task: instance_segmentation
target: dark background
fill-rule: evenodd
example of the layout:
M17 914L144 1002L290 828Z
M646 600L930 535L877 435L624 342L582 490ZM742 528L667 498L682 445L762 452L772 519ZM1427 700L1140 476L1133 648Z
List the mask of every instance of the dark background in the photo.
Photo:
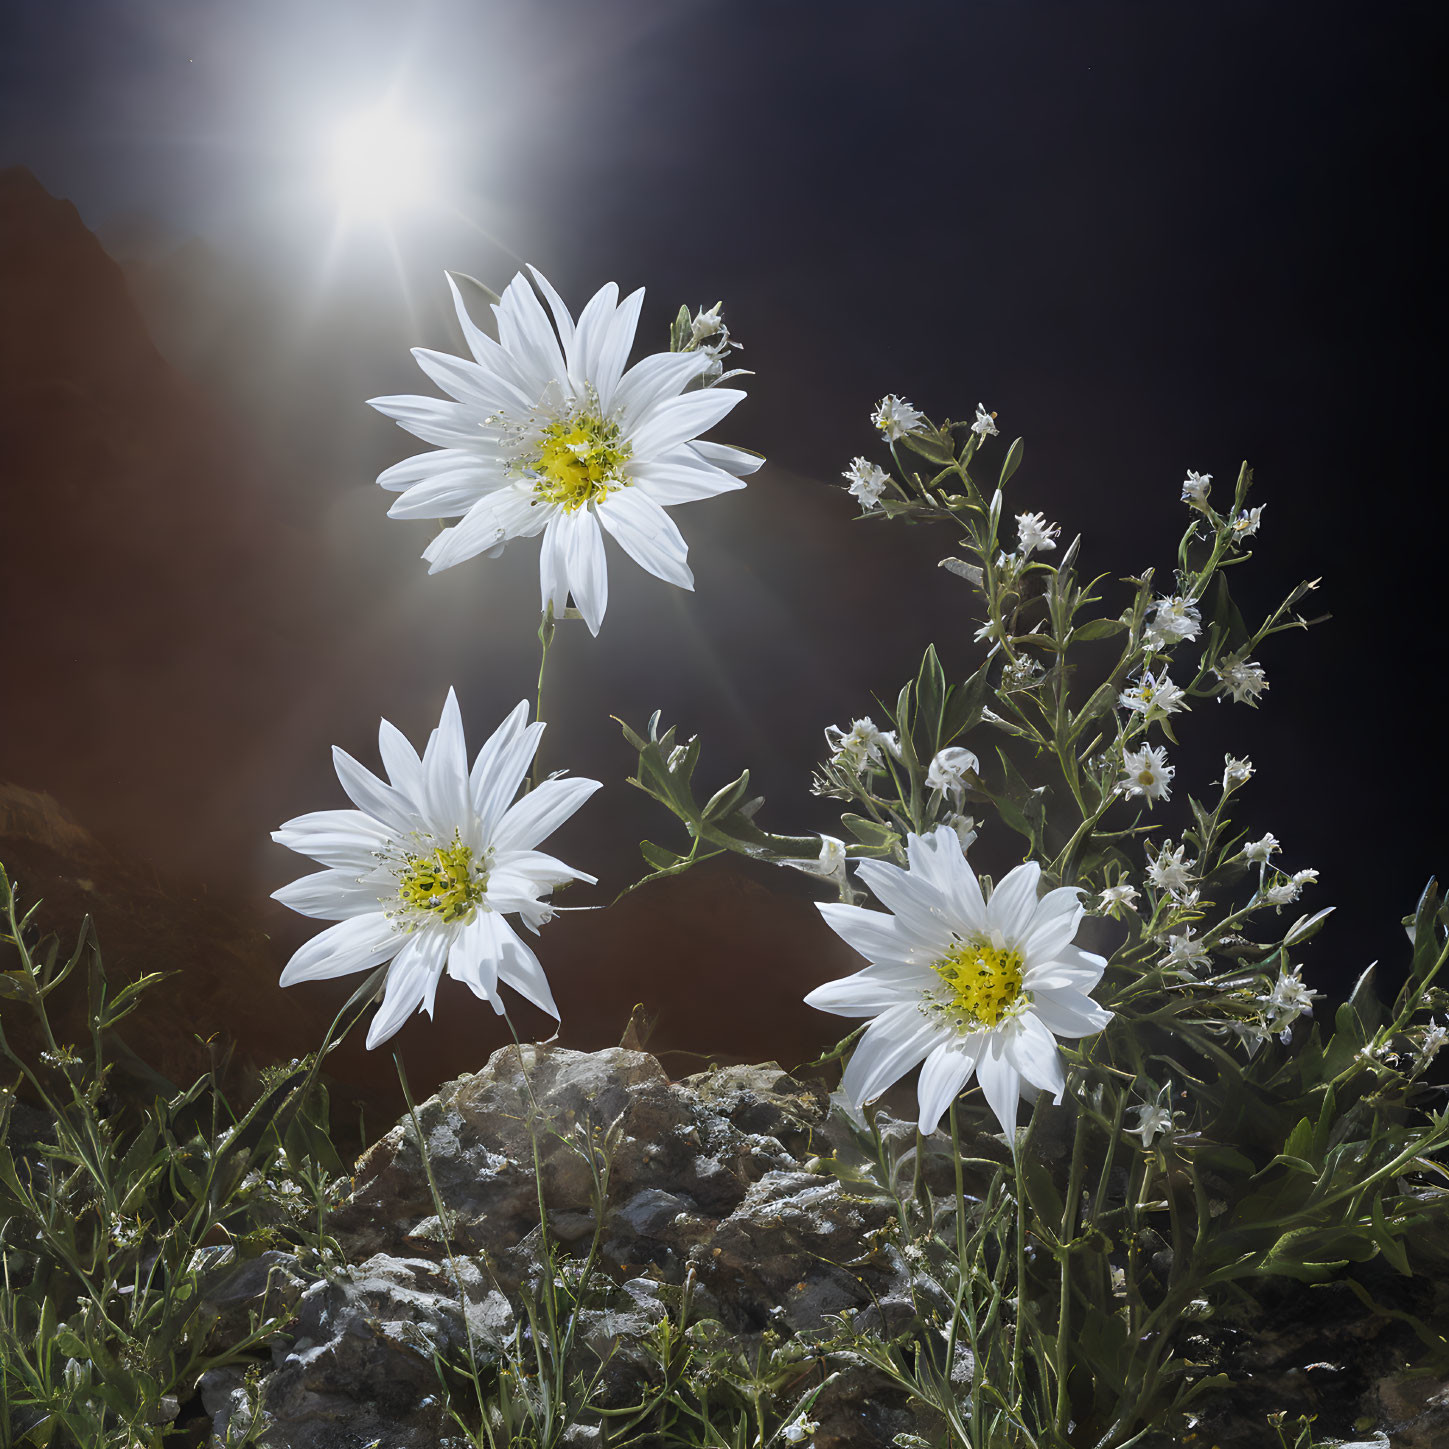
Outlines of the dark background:
M1250 620L1307 577L1333 622L1260 649L1271 685L1260 710L1202 701L1184 724L1169 832L1234 752L1257 763L1238 818L1284 841L1283 864L1322 871L1303 908L1339 907L1304 959L1318 988L1340 994L1371 959L1402 975L1402 917L1444 860L1441 708L1443 201L1440 7L1134 3L790 4L10 4L0 22L0 167L0 259L0 599L6 644L0 742L0 822L57 913L90 905L128 970L160 960L193 982L223 978L180 1025L202 1034L229 1024L258 1055L305 1050L347 983L276 993L275 974L310 926L264 900L308 864L267 843L281 819L343 802L327 761L334 742L373 764L379 714L420 740L455 683L475 742L533 685L537 544L426 577L427 525L390 522L375 474L421 446L362 404L372 394L430 391L407 347L456 348L441 270L452 266L501 288L523 258L540 264L575 309L605 280L648 287L639 351L661 348L674 310L724 299L752 391L716 434L770 458L744 493L678 509L698 591L674 591L610 551L611 606L599 639L565 627L550 665L548 761L608 785L555 841L561 855L601 876L600 903L636 876L641 835L678 843L665 816L622 782L633 762L609 715L640 724L653 708L703 738L706 786L752 767L774 829L831 829L830 806L806 793L825 725L879 709L933 640L956 679L978 663L970 590L935 566L951 536L854 520L839 471L875 445L868 412L890 390L940 418L988 406L1027 449L1008 501L1083 534L1082 564L1112 580L1173 562L1187 468L1213 473L1217 502L1248 459L1265 511L1256 558L1231 579ZM616 1041L634 1000L660 1011L657 1045L708 1054L799 1060L835 1040L836 1028L797 999L851 963L815 916L805 878L736 861L551 926L541 943L571 1046ZM389 224L343 224L322 180L327 129L386 93L436 136L437 194ZM398 1039L435 1076L475 1065L507 1032L460 988L437 1029L415 1020ZM1018 838L989 820L972 858L998 873L1014 860ZM111 897L115 893L148 881L167 928Z

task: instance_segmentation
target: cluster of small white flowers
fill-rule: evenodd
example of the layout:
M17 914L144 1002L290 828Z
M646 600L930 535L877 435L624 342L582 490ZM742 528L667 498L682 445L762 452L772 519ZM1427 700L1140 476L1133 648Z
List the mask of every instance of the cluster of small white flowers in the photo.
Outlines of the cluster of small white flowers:
M1144 637L1149 646L1160 653L1182 641L1192 642L1197 637L1201 627L1201 619L1195 601L1183 596L1166 596L1155 601L1153 618L1147 625Z
M1214 668L1214 672L1223 683L1235 702L1245 702L1255 704L1259 695L1269 687L1264 670L1254 661L1230 660ZM1224 695L1218 694L1220 703Z
M1149 719L1178 712L1190 708L1184 703L1185 692L1171 681L1170 676L1164 672L1160 680L1148 670L1128 689L1119 693L1119 706L1133 712L1142 714Z
M883 432L888 440L894 441L917 429L925 417L907 401L894 394L890 394L880 400L872 416L873 424Z
M1225 754L1225 766L1223 778L1223 786L1225 790L1231 790L1247 782L1254 772L1254 766L1248 757L1238 758Z
M995 422L996 414L987 412L978 401L975 419L971 426L971 430L983 440L988 436L997 436L999 431Z
M848 731L836 726L828 726L825 731L826 740L831 752L831 764L845 766L858 774L865 767L884 767L886 750L900 758L900 747L895 731L880 731L869 717L854 720Z
M1135 903L1141 893L1127 881L1120 881L1104 888L1100 893L1098 904L1100 909L1107 914L1119 919L1118 911L1120 907L1136 910Z
M1168 800L1170 796L1170 782L1176 767L1167 763L1165 747L1146 746L1136 751L1123 751L1123 776L1116 786L1126 799L1141 795L1147 802L1150 809L1156 800Z
M858 499L865 512L875 508L889 481L889 476L886 471L858 455L842 475L849 480L849 492Z
M1021 557L1024 561L1036 550L1054 550L1057 546L1055 541L1060 532L1060 525L1050 522L1040 513L1028 512L1016 515L1018 531L1018 544Z
M1000 686L1001 691L1030 688L1040 679L1045 672L1043 665L1034 657L1022 653L1014 662L1009 662L1003 667Z
M1230 525L1234 534L1240 537L1250 537L1258 531L1263 510L1266 505L1260 505L1251 509L1235 512L1230 521Z
M1205 507L1211 487L1212 474L1201 474L1189 469L1182 485L1181 501L1186 502L1198 507Z
M951 797L958 809L963 802L967 773L979 774L981 764L975 753L963 747L949 746L938 752L933 758L927 772L926 781L928 788L939 790Z
M1148 859L1147 876L1156 888L1178 895L1187 890L1195 877L1192 873L1197 863L1196 858L1190 859L1185 857L1186 845L1180 844L1170 851L1168 842L1164 842L1155 858Z
M1201 939L1195 937L1191 928L1187 926L1181 934L1170 935L1168 939L1168 950L1160 964L1173 967L1179 966L1193 969L1210 964L1210 956Z

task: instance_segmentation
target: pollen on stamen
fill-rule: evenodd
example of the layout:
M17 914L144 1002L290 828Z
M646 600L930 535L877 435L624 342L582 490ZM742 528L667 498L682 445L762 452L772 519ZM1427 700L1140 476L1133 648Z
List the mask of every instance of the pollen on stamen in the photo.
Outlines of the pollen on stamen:
M947 988L947 993L931 998L928 1004L962 1030L977 1030L996 1027L1022 1000L1022 975L1024 964L1021 954L1007 945L1000 929L955 946L932 966Z

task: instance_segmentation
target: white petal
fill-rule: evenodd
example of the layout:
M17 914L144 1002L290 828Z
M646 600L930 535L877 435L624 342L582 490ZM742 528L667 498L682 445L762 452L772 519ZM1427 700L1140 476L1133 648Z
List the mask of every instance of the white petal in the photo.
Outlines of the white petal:
M986 909L986 925L988 930L1000 930L1010 944L1018 945L1029 929L1037 903L1037 886L1040 875L1040 866L1034 862L1027 862L1011 870L995 887Z
M842 1077L841 1090L857 1106L875 1098L919 1063L940 1038L942 1032L913 1002L889 1008L869 1026L856 1046Z
M615 416L624 422L626 433L645 423L655 407L666 400L679 396L692 380L707 369L711 360L708 355L700 352L651 354L626 372L615 389L613 408Z
M1014 1065L1004 1056L1004 1045L1001 1032L988 1033L986 1047L977 1061L976 1074L990 1108L1008 1137L1012 1137L1017 1124L1021 1077Z
M404 939L391 922L379 911L374 914L354 917L319 933L301 946L293 955L281 974L280 984L285 987L300 981L329 979L376 966L397 952Z
M496 489L480 498L458 524L446 529L429 543L422 556L430 562L429 573L436 573L514 538L530 536L546 526L551 510L540 504L536 504L531 490L526 485L516 484Z
M1004 1054L1024 1079L1036 1087L1051 1093L1055 1102L1060 1103L1065 1089L1065 1078L1060 1051L1051 1031L1030 1011L1015 1019L1012 1030L1004 1034Z
M500 933L501 953L498 975L499 981L510 985L533 1004L549 1014L558 1022L561 1018L541 965L531 948L514 933L508 923L500 919Z
M1070 987L1032 987L1030 993L1032 1002L1031 1013L1039 1019L1044 1027L1058 1037L1075 1040L1106 1028L1114 1013L1101 1007L1083 992Z
M958 835L950 826L941 825L924 837L908 835L907 852L911 872L923 878L940 892L944 908L956 929L966 933L983 930L986 918L985 901L975 873L967 861Z
M1028 961L1054 959L1059 951L1070 943L1076 934L1084 912L1080 902L1080 890L1073 887L1062 887L1050 891L1037 902L1035 914L1024 937L1016 943Z
M546 780L508 809L492 832L492 843L496 851L531 850L573 815L593 793L601 787L602 782L582 777Z
M568 371L575 389L582 389L595 377L600 365L603 345L617 306L618 288L616 283L609 282L599 289L585 306L579 317L574 337L568 351Z
M491 478L486 470L477 465L443 472L408 487L388 509L388 517L398 519L455 517L465 514L486 494L503 485L501 479Z
M1091 991L1102 977L1107 964L1103 957L1085 951L1073 945L1058 948L1055 957L1036 962L1029 960L1023 977L1023 986L1030 990L1045 987L1071 986L1083 991Z
M392 785L403 794L414 800L421 799L423 778L421 761L411 744L399 729L384 719L379 724L379 753Z
M567 605L568 583L562 510L552 509L549 514L543 534L540 556L541 609L546 612L551 606L555 616L562 616Z
M607 606L608 588L606 563L602 535L593 509L581 508L562 517L559 524L563 537L565 567L568 586L591 634L597 637Z
M329 810L310 813L294 818L272 833L275 842L328 866L368 870L376 864L375 853L387 846L389 834L386 828L369 814L353 810Z
M657 503L666 507L706 498L745 487L744 482L717 468L701 463L665 462L657 459L631 466L629 470L635 486Z
M659 403L640 426L631 430L629 439L634 457L645 460L683 442L691 441L718 422L747 395L742 390L714 387L691 392Z
M479 411L461 404L417 395L397 395L368 399L367 404L397 422L405 429L421 439L449 449L476 443L480 437L480 425L486 420Z
M954 913L945 909L940 892L922 877L913 875L886 861L861 860L856 867L856 874L896 916L902 933L938 958L948 949L955 926Z
M645 290L641 287L626 297L614 313L600 346L597 361L589 376L599 396L601 410L608 417L612 412L616 390L633 343Z
M533 900L541 893L574 880L581 880L591 884L597 883L596 877L575 869L552 855L533 850L504 852L495 857L496 864L489 877L488 894L491 903L496 892ZM495 909L510 910L517 907L495 905Z
M566 352L572 341L575 331L573 318L561 297L537 267L530 264L529 269L535 282L549 304L555 326Z
M434 833L446 837L456 828L468 836L473 812L464 728L455 691L450 687L441 713L439 725L430 738L422 760L423 800L426 815Z
M355 871L330 869L300 878L272 893L272 898L305 916L339 921L379 911L380 903L377 887L361 882Z
M470 778L474 808L480 823L482 841L492 844L499 823L512 803L535 755L545 727L540 721L528 725L529 704L521 700L482 748L475 760Z
M512 280L493 309L498 322L500 344L509 354L518 370L525 391L535 399L552 383L566 385L567 371L555 332L534 290L520 271Z
M402 491L414 484L437 474L448 472L467 466L478 466L483 460L480 454L472 449L446 449L436 449L407 458L383 471L376 480L379 485L390 491Z
M896 964L916 963L927 966L938 954L933 950L922 946L918 939L902 932L894 915L842 903L817 903L817 907L828 925L854 949L873 962Z
M470 988L478 998L491 1002L500 1015L503 1009L498 993L498 968L500 956L497 928L502 919L495 911L479 912L452 939L447 964L447 974Z
M942 1042L934 1048L923 1064L918 1084L919 1130L927 1135L935 1131L943 1114L963 1089L974 1071L983 1046L982 1033L973 1033Z
M939 981L934 974L919 967L899 965L885 966L874 965L847 977L825 983L815 988L804 997L805 1003L817 1009L847 1017L875 1016L902 1004L920 1002L925 990Z
M332 751L335 770L344 790L357 806L396 833L407 833L417 823L417 811L413 802L369 771L338 746Z
M696 440L687 445L705 461L719 467L737 477L746 477L757 471L765 462L764 458L737 447L700 440Z
M433 989L440 956L439 946L447 941L441 933L424 929L408 937L389 969L384 999L373 1019L366 1040L366 1049L371 1050L396 1033L408 1016L420 1008Z
M493 413L511 410L526 413L533 402L523 391L487 367L449 354L422 348L413 348L412 355L427 376L452 397L472 409L481 424Z
M686 563L687 546L674 523L660 506L639 489L630 487L612 492L597 508L598 520L634 560L649 572L669 583L692 590L693 576Z

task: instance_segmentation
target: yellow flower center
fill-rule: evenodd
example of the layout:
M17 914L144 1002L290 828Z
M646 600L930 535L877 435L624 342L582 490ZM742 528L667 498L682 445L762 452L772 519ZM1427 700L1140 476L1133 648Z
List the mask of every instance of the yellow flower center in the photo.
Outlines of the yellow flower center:
M584 413L572 419L557 420L546 427L539 443L539 453L530 466L536 477L533 490L537 498L571 512L627 484L620 469L631 453L628 444L620 441L618 425Z
M1149 787L1153 785L1156 778L1152 770L1149 768L1141 771L1137 778L1139 784L1145 787Z
M947 1009L982 1027L995 1027L1010 1007L1022 997L1023 956L999 939L999 934L994 937L979 937L953 948L932 967L952 991L954 999L947 1004Z
M398 881L398 893L403 909L409 913L426 913L448 923L470 918L476 906L485 897L487 878L476 874L473 865L473 848L456 840L451 846L437 847L430 855L407 856L407 864Z

